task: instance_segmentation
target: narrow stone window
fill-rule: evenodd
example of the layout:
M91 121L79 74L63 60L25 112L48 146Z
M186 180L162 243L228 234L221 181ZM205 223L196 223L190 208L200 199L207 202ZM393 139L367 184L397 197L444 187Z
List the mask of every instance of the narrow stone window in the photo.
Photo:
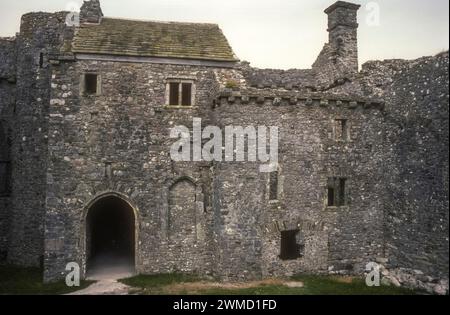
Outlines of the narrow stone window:
M288 230L286 231L281 231L281 241L280 256L279 254L280 259L285 260L293 260L301 257L302 246L301 245L297 243L297 235L299 232L299 230Z
M333 178L329 178L328 183L327 191L328 199L328 206L331 207L335 207L344 206L347 204L346 187L347 178L343 178L331 177Z
M43 68L44 60L44 54L41 52L39 56L39 68Z
M191 106L192 104L192 84L190 83L183 83L182 86L182 100L181 105L186 106Z
M97 74L89 73L84 75L84 91L86 95L96 95L98 92L98 76Z
M174 106L184 106L189 107L194 104L194 85L192 81L182 80L172 80L167 83L167 87L168 91L166 93L167 100L165 105Z
M333 187L329 185L328 190L328 206L335 206L335 192L334 187Z
M170 84L169 82L170 92L169 105L179 105L179 88L180 84L179 83L171 82Z
M348 123L346 119L336 119L335 122L335 139L339 141L347 141L348 137Z
M279 177L278 171L274 171L269 174L269 200L274 201L274 200L278 200L278 175Z
M112 177L112 163L110 162L105 162L104 167L104 175L106 179L111 179Z

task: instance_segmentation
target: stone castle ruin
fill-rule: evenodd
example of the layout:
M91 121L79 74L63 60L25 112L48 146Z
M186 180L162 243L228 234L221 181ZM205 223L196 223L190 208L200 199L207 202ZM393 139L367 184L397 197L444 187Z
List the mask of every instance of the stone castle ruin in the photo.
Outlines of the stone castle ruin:
M78 262L84 277L96 259L108 250L130 261L136 273L194 272L233 281L302 273L363 275L369 261L381 264L384 281L446 294L449 262L448 115L449 101L448 52L411 61L393 60L367 62L358 71L357 18L358 5L339 1L324 11L329 17L329 39L311 69L299 70L258 69L238 60L219 27L213 24L138 21L104 17L98 0L85 1L79 14L80 24L67 23L68 12L24 14L19 33L13 38L0 38L0 260L5 263L43 267L45 282L62 279L68 262ZM279 167L268 174L260 172L258 162L176 162L171 159L169 129L177 125L192 126L193 117L201 118L205 126L279 126Z

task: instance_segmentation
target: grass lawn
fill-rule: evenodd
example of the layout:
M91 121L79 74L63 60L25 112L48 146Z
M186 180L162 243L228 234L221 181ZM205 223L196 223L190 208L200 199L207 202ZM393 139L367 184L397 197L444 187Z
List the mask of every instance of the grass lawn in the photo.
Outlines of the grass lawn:
M363 279L347 277L331 276L310 276L300 275L292 277L288 280L273 279L243 283L227 284L204 280L197 276L180 274L164 274L162 275L141 275L131 278L119 280L123 283L136 288L133 293L142 294L178 294L182 295L189 294L214 295L412 295L420 293L418 292L403 288L399 288L392 286L367 287ZM285 282L299 282L303 283L303 287L288 287Z
M309 276L303 275L293 276L288 280L274 279L237 283L223 283L211 280L207 280L195 275L173 273L175 274L145 275L140 275L130 278L118 280L131 287L130 294L145 294L152 295L165 294L184 295L188 294L209 295L411 295L421 293L407 289L391 286L367 287L362 279L349 277L329 276ZM65 294L85 288L93 282L83 280L80 287L75 288L67 287L63 281L46 285L42 281L42 270L35 268L22 268L11 266L0 266L0 294L21 294L42 295ZM288 283L303 284L303 287L288 287Z
M26 268L11 266L0 266L0 294L41 295L48 295L65 294L85 288L93 282L89 281L81 281L81 287L67 287L64 281L50 284L43 284L42 277L43 271L38 268Z

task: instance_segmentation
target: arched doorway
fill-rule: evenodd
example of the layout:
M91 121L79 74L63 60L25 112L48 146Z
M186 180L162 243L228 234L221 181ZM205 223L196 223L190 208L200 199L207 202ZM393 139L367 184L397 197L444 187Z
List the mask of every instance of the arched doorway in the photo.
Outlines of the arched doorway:
M89 207L86 219L86 256L87 278L98 279L113 274L122 274L126 276L134 273L135 265L136 217L133 209L128 202L118 196L108 195L97 200Z

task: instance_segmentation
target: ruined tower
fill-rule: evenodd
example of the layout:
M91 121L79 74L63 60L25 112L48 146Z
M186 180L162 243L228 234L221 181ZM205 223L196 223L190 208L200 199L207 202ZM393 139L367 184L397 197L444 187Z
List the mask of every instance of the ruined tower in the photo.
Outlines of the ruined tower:
M358 57L357 34L358 25L357 20L357 12L361 5L340 1L338 1L326 9L325 12L328 16L328 23L329 41L325 45L322 51L313 66L313 70L317 73L319 83L323 85L329 85L335 83L336 81L351 77L354 74L358 72Z
M350 72L358 72L358 58L357 35L358 24L357 21L357 12L361 5L339 1L334 4L325 10L325 12L328 16L329 44L334 52L336 60L332 60L338 65Z

